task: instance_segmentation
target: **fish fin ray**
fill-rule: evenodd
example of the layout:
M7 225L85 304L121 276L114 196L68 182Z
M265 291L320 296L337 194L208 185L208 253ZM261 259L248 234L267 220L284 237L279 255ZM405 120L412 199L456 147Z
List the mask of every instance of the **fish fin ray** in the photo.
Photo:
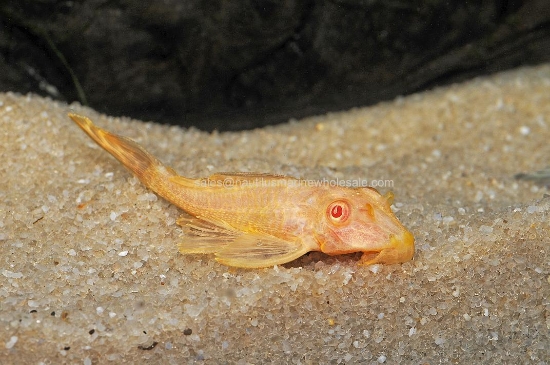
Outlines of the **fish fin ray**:
M139 178L143 183L154 190L153 186L151 186L151 182L157 180L162 177L167 177L175 175L175 171L169 167L165 166L157 159L136 142L129 138L114 134L97 126L87 117L69 112L68 116L93 140L102 148L108 152Z
M174 175L169 178L169 181L175 183L184 187L197 187L197 179L193 179L184 177L179 175Z
M185 254L210 254L215 253L221 249L226 244L225 239L213 237L194 237L186 236L182 242L178 243L178 249L180 253Z
M243 234L228 244L223 246L216 254L216 261L229 266L244 268L258 268L287 263L303 255L309 251L306 246L299 241L284 240L273 236L261 234Z
M218 251L225 245L235 240L235 238L242 234L208 221L184 213L177 221L177 224L181 226L184 234L184 241L178 244L178 248L181 253L213 253Z
M252 183L260 179L286 180L297 180L296 178L283 175L275 174L264 173L248 172L233 172L229 173L225 172L221 172L209 176L206 180L214 182L223 182L228 180L226 179L230 179L234 182L245 182Z
M209 187L220 187L229 188L233 186L246 184L249 185L253 185L264 181L281 180L294 181L299 179L283 175L279 175L264 173L259 173L237 172L235 173L216 173L206 178L196 179L192 179L176 175L169 178L170 181L186 188Z
M240 233L235 231L228 227L224 227L224 223L217 223L213 222L190 215L185 213L180 216L176 222L177 224L181 226L184 233L192 235L197 235L206 236L210 235L221 236L229 236L234 237Z

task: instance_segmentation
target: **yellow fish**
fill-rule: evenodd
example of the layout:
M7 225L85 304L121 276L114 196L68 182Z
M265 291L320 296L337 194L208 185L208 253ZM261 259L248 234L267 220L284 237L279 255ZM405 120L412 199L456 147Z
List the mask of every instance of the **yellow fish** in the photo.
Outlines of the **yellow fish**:
M194 179L178 176L174 170L164 165L135 142L127 138L112 134L94 125L89 118L72 113L68 116L99 145L127 167L146 187L186 212L178 221L185 234L184 241L178 245L180 252L186 254L214 254L217 261L226 265L244 268L258 268L287 263L311 251L319 251L331 255L364 252L359 263L365 265L379 263L394 264L411 260L414 254L414 236L397 220L390 207L394 194L381 195L374 188L353 188L320 184L313 184L309 181L278 175L247 173L219 173L206 178Z

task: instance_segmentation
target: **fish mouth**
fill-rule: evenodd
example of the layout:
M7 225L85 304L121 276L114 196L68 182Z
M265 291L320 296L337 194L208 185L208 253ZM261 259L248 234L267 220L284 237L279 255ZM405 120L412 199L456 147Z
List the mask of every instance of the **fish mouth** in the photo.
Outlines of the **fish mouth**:
M401 236L397 237L393 234L390 238L390 242L393 247L394 245L395 250L399 251L399 262L404 262L408 261L412 259L414 255L414 245L415 239L411 232L406 229Z
M415 239L411 232L405 230L401 235L397 236L393 234L389 234L390 241L387 247L381 250L377 255L373 257L374 252L365 252L361 258L359 264L362 265L370 265L379 263L388 264L392 264L403 263L411 260L414 255L414 245Z

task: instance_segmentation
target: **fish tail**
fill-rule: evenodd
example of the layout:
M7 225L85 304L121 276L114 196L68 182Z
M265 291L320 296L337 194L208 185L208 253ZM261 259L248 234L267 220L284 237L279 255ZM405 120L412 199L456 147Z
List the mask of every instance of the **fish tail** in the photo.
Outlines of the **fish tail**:
M170 168L165 166L157 159L131 139L113 134L94 125L92 121L88 118L77 114L69 113L69 117L97 143L101 147L111 154L118 160L149 188L156 192L162 192L164 183L169 177L176 175L175 171Z

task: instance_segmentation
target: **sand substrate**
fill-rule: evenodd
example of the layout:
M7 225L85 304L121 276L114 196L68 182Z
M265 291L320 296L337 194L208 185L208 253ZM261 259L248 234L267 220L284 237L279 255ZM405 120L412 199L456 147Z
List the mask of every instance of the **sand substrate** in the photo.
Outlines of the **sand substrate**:
M308 118L258 130L235 133L209 133L104 116L88 108L60 103L30 95L0 94L0 364L115 364L127 362L157 364L217 363L242 364L461 363L505 364L520 363L547 364L550 358L550 198L546 187L513 178L516 173L539 170L550 164L550 64L508 72L403 98L370 107ZM382 194L391 189L395 194L394 212L415 235L417 244L414 260L400 265L363 267L355 265L360 255L330 256L314 252L284 266L255 270L233 269L218 264L209 256L179 254L176 246L182 234L175 222L181 211L149 191L108 154L99 148L66 116L71 110L88 116L103 128L131 137L184 176L203 177L219 171L256 171L291 175L297 177L378 184Z

